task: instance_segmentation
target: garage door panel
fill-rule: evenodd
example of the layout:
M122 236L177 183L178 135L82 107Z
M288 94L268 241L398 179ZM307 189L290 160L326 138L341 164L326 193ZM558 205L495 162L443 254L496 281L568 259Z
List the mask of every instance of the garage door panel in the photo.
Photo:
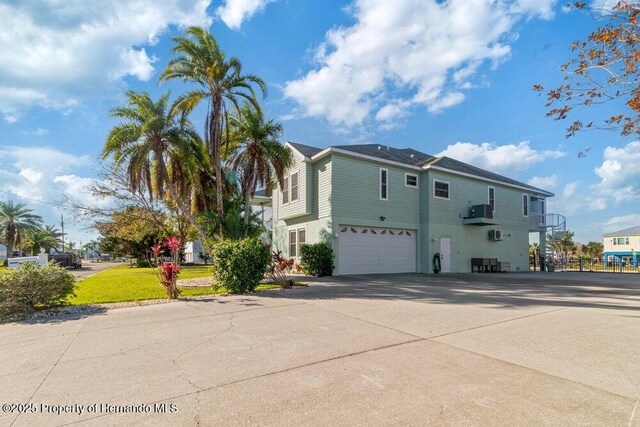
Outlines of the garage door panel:
M416 272L416 231L390 228L382 228L341 225L339 241L339 266L341 274L386 273Z

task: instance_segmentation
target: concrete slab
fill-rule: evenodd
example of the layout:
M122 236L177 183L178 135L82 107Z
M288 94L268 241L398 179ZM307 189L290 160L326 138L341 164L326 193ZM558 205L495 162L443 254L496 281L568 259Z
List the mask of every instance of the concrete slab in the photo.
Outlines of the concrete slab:
M0 325L0 403L65 404L152 405L157 402L177 404L177 412L146 414L22 414L13 425L118 424L226 425L230 424L299 425L336 424L340 425L513 424L579 424L640 425L640 362L640 277L566 274L448 275L433 276L407 275L345 277L318 280L309 288L288 291L86 313L72 318L47 319L34 323ZM11 425L14 415L1 415L0 425Z
M173 425L400 425L450 424L455 425L582 425L587 424L626 425L635 404L633 400L553 377L432 342L421 341L363 353L350 357L302 367L294 370L247 380L166 401L176 406L177 413L140 415L117 415L96 418L85 425L120 425L124 424L149 425L160 422Z

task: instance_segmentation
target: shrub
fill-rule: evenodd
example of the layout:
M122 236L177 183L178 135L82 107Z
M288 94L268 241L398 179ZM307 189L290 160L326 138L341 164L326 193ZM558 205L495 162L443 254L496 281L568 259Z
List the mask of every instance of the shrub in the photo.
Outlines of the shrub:
M216 285L226 288L229 292L238 294L254 290L259 285L265 274L270 256L269 251L265 245L257 239L253 238L236 241L227 240L214 245L212 250L214 278Z
M304 274L310 275L318 277L332 275L333 271L335 267L334 262L334 253L331 247L326 243L318 243L314 244L306 244L301 247L301 264Z
M74 283L74 276L64 268L58 266L55 262L51 262L46 267L40 268L33 264L26 264L17 270L6 270L0 271L0 319L14 319L23 318L32 313L37 309L49 307L64 303L68 296L73 295Z
M284 288L288 289L292 287L294 283L287 275L287 270L291 269L294 263L294 258L287 259L283 257L281 251L273 251L270 257L266 273L269 278L275 283L279 284Z

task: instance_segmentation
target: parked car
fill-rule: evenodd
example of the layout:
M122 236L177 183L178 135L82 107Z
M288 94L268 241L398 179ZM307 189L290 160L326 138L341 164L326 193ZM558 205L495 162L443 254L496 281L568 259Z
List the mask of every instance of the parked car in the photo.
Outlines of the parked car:
M49 255L49 261L54 261L63 267L70 267L76 269L82 267L82 260L77 254L72 252L57 254L53 255Z

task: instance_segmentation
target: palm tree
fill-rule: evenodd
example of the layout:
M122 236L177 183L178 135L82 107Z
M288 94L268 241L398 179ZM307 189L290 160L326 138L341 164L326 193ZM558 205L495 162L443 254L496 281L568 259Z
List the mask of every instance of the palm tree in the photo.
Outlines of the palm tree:
M169 63L166 70L159 78L163 81L181 79L186 82L195 83L198 87L179 97L174 104L175 108L187 114L202 102L207 102L207 114L205 122L205 141L212 167L216 176L216 210L219 217L224 218L223 189L223 181L221 151L224 129L229 129L226 125L231 109L239 110L239 102L242 98L252 104L256 110L260 109L253 86L257 85L266 97L266 84L258 76L242 74L242 65L237 58L227 58L215 39L206 28L189 27L186 37L174 37L175 46L173 50L176 55Z
M7 256L10 256L15 246L20 244L22 240L26 238L32 233L38 230L42 220L40 216L33 214L31 209L26 208L26 205L20 203L14 204L11 200L7 202L0 202L0 230L7 247Z
M147 190L151 199L164 197L166 188L169 192L176 207L188 218L204 240L206 236L179 194L170 175L167 164L180 165L182 179L190 179L195 172L195 164L205 161L200 157L202 141L184 115L178 114L176 110L167 108L170 94L166 93L155 103L146 92L138 93L128 90L127 95L129 102L127 106L111 109L111 115L125 120L110 131L102 154L103 160L112 156L116 166L125 165L128 183L134 191Z
M245 103L237 114L231 117L229 123L233 130L239 144L235 153L231 158L231 165L235 171L240 173L240 183L245 205L244 214L245 225L249 223L249 215L251 211L250 200L259 185L270 193L273 173L282 187L285 171L291 164L291 152L276 139L282 135L282 125L269 120L265 122L260 111L256 110L251 104Z
M603 253L604 247L603 249L603 245L601 242L589 241L583 248L583 252L585 252L591 259L595 258L599 258Z
M40 228L31 233L27 239L27 243L32 254L35 255L39 253L42 248L47 253L53 248L57 247L61 241L62 233L53 225L47 225L43 228Z

